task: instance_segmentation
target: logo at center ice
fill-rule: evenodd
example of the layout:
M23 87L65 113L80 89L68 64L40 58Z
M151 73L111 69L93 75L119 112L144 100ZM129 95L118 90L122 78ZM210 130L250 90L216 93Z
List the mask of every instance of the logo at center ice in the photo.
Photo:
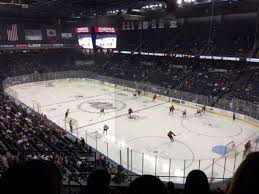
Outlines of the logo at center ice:
M116 106L115 108L114 104L106 102L89 102L90 106L96 109L99 109L104 108L106 110L116 109Z
M119 100L113 99L93 99L95 100L91 100L83 102L78 105L78 109L84 112L93 113L99 113L101 108L103 108L105 109L105 113L108 113L122 110L123 109L126 107L126 104L123 102Z

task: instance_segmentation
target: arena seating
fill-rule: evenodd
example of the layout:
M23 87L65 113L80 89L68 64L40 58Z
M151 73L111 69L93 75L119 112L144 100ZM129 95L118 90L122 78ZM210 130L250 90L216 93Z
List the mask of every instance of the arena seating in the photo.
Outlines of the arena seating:
M2 171L15 163L23 161L40 159L54 162L67 177L73 173L90 172L97 168L104 168L110 169L110 167L115 168L111 165L110 161L101 155L97 154L92 148L86 145L84 139L74 141L69 138L64 131L49 121L45 115L38 115L38 113L32 113L24 107L14 104L8 97L1 94L0 97L0 139L1 153L0 166Z
M254 48L255 34L254 21L243 19L245 20L233 21L226 21L220 24L213 21L211 27L209 22L196 22L188 23L183 25L179 24L179 26L175 28L155 29L147 29L141 30L137 29L129 31L121 30L118 37L118 49L123 50L147 52L161 52L176 53L198 55L232 56L245 57L251 56L255 53L253 49ZM163 36L163 39L158 37Z
M193 58L181 58L159 57L132 55L121 55L115 54L111 56L99 56L94 59L95 65L77 65L75 60L93 60L92 56L87 56L78 50L68 49L56 49L54 50L32 51L25 53L19 51L15 52L2 52L0 55L1 64L3 64L0 74L1 81L8 76L13 76L33 73L35 71L40 72L62 71L73 70L86 70L95 72L99 74L114 77L141 82L151 83L157 85L167 88L176 89L219 98L222 97L235 97L255 102L259 102L258 96L259 92L258 87L258 73L257 66L251 63L230 61L204 60Z

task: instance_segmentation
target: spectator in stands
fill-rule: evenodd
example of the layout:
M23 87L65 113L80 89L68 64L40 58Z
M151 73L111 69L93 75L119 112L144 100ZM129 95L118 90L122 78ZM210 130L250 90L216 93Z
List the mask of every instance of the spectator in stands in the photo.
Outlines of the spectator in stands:
M168 182L167 186L168 194L175 194L176 193L175 190L174 183L172 182Z
M209 187L208 179L205 173L199 170L194 170L190 172L187 177L184 190L184 194L209 194L210 192L210 185Z
M259 152L256 152L249 154L245 160L242 163L237 170L235 174L227 191L227 194L254 194L259 193L259 185L258 187L259 179L258 180L259 172Z
M47 161L33 160L27 162L16 164L18 165L13 166L6 171L3 175L1 183L1 192L11 194L23 193L26 194L60 194L61 186L61 175L59 171L53 163Z
M160 179L154 176L150 175L143 175L134 180L130 185L128 189L127 194L166 194L167 192L167 191L164 184L163 183Z
M116 190L113 190L109 188L110 183L111 179L111 175L109 174L107 170L101 169L96 169L98 170L94 170L88 177L87 182L87 194L117 194L120 193Z

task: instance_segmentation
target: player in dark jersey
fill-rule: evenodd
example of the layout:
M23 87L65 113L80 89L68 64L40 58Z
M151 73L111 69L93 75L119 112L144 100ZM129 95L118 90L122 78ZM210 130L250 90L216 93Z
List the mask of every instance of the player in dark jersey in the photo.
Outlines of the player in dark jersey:
M233 120L236 120L236 117L234 112L233 115Z
M182 117L185 118L186 118L187 114L186 110L185 109L182 113Z
M171 131L169 131L167 135L169 138L172 143L174 140L174 136L177 136Z
M202 108L202 111L205 112L206 112L206 108L205 104Z
M203 111L198 109L196 113L194 114L196 115L200 115L200 117Z
M250 151L251 149L251 141L249 140L245 145L245 151Z
M69 121L70 132L73 133L73 122L71 118Z
M128 110L128 114L131 119L131 116L133 112L133 111L130 107Z
M105 115L105 111L103 107L101 107L100 111L100 115L103 115L101 114Z
M244 147L245 147L244 153L243 154L243 158L245 158L250 152L251 154L251 149L252 147L250 139L245 145Z
M69 113L69 109L68 108L65 114L65 120L67 118Z
M172 115L175 109L173 105L172 105L169 110L170 112L168 113L172 113Z
M156 93L153 97L153 101L155 101L157 97Z

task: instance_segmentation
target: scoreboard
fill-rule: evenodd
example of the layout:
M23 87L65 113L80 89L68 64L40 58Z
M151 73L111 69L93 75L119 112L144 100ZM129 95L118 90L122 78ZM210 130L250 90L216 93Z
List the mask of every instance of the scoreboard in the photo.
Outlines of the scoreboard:
M78 42L81 47L87 49L91 49L95 48L93 46L93 42L92 35L91 35L89 27L88 27L82 26L84 27L76 27L75 30L76 33L78 38Z
M90 28L86 26L82 26L80 27L76 27L75 29L75 33L76 33L78 38L78 42L81 47L85 49L91 49L95 50L96 48L97 50L104 49L102 50L109 49L115 49L117 46L117 32L116 28L112 27L105 27L95 26L91 28Z
M98 50L98 48L105 49L115 49L117 46L117 36L116 29L113 27L100 27L96 26L94 27L95 33L95 45Z

